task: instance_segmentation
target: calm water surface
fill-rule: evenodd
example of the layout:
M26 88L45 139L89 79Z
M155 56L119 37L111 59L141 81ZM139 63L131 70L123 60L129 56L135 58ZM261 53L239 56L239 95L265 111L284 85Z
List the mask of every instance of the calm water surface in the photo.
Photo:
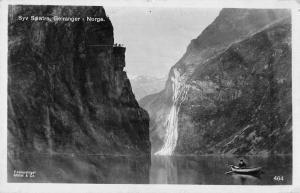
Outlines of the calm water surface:
M162 156L142 157L96 156L71 156L69 155L41 156L24 155L12 162L8 159L8 182L37 182L68 183L87 183L142 184L225 184L232 185L232 184L241 185L286 185L292 183L292 156L252 157L242 157L249 166L262 166L264 173L259 176L241 175L236 174L226 175L225 172L229 171L228 164L233 164L238 162L241 157L203 156ZM13 176L14 170L25 171L35 171L37 175L33 178L22 178ZM280 176L279 180L274 180L274 176Z
M259 176L244 175L234 174L226 175L225 172L230 171L228 165L238 163L240 157L203 156L153 156L151 162L152 162L150 172L150 183L155 184L225 184L235 184L239 185L244 184L255 185L292 184L292 157L290 156L253 157L242 157L242 159L246 161L249 166L259 166L263 167L263 173ZM275 176L282 176L284 180L277 181L273 180Z

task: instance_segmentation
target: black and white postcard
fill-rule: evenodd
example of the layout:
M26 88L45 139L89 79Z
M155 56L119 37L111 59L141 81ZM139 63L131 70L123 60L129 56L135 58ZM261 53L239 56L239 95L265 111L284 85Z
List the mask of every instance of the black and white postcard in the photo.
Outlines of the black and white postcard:
M172 192L186 192L199 190L212 192L216 186L219 192L229 187L235 192L242 191L255 187L253 191L300 192L296 179L298 163L295 159L297 134L295 124L299 116L297 108L299 97L295 93L299 88L296 60L299 54L299 43L296 38L299 29L300 5L296 1L282 2L283 6L275 6L276 2L264 6L262 0L259 6L229 4L223 5L216 1L214 5L173 4L167 1L146 1L141 4L124 1L122 5L97 2L63 3L11 2L7 1L1 5L5 18L2 47L5 56L1 71L5 85L3 95L1 124L5 140L3 150L5 179L3 192L25 192L30 190L16 189L27 185L31 187L47 185L46 193L58 184L70 186L81 184L86 188L70 188L69 191L88 192L91 185L96 185L98 191L105 185L118 187L120 192L149 191L159 192L161 187ZM141 189L134 189L137 184L141 185ZM63 191L57 188L52 191Z

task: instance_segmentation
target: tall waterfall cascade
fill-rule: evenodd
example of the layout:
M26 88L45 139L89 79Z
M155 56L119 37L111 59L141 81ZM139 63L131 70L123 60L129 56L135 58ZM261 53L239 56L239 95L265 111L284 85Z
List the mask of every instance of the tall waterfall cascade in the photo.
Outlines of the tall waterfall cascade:
M172 101L173 103L168 116L167 117L165 124L166 130L165 138L164 139L164 143L161 149L154 154L156 155L172 155L175 149L177 144L178 134L178 113L179 113L182 102L186 99L187 95L188 87L185 83L185 77L180 75L180 73L175 67L173 71L173 76L171 77L173 94Z

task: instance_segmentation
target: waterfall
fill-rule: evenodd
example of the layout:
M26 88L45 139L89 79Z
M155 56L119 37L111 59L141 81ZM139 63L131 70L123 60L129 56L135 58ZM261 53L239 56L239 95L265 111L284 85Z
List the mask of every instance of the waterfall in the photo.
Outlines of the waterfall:
M164 144L160 150L155 153L155 155L172 155L175 149L177 144L178 134L178 115L180 108L181 104L185 99L187 95L188 88L185 84L184 77L179 75L180 74L175 67L174 71L174 76L171 77L173 95L172 100L172 106L170 111L165 122L166 132L164 140Z

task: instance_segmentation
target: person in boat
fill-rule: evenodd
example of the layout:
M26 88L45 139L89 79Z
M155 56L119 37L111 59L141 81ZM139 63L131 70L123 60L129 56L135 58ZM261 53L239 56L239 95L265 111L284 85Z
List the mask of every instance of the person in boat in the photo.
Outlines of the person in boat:
M246 163L241 159L238 165L239 168L246 168Z

